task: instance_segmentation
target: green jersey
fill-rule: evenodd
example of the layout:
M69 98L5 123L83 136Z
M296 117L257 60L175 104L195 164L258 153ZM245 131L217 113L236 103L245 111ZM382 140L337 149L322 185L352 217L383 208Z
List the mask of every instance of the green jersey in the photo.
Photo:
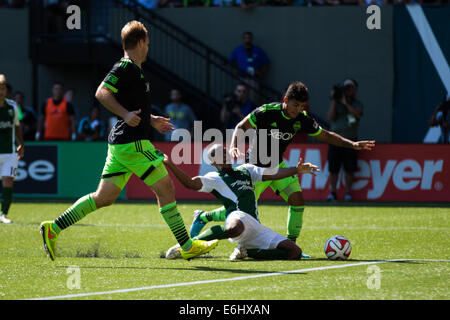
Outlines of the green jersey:
M198 191L203 192L211 193L222 202L226 210L226 216L234 211L242 211L252 216L258 220L257 201L256 202L254 183L262 181L262 177L264 168L257 167L250 164L244 164L235 168L230 172L210 172L203 176L199 176L202 182L202 188Z
M15 139L15 127L20 125L18 111L17 106L10 102L5 99L2 107L0 107L0 154L8 154L16 152Z

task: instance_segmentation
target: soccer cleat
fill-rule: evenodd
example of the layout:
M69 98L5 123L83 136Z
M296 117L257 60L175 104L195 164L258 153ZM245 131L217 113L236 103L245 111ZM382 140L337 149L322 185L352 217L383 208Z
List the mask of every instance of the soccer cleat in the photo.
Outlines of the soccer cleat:
M12 222L11 220L7 218L5 214L1 214L3 215L0 215L0 222L1 222L5 224L11 224Z
M336 194L330 193L326 199L326 201L330 202L332 201L336 201L337 199L335 195Z
M58 236L56 232L55 233L51 227L51 226L53 222L51 221L46 221L41 223L40 227L40 231L43 238L43 240L44 248L51 260L54 261L55 259L55 254L56 240Z
M186 251L182 249L181 248L180 253L183 259L188 260L200 255L204 254L214 249L217 245L219 241L219 240L216 239L214 240L207 241L203 240L193 240L192 242L192 246L190 250Z
M310 255L304 254L302 251L301 258L304 259L309 259L312 257Z
M344 199L344 200L348 202L352 201L352 198L350 194L348 193L346 193Z
M190 230L190 234L191 238L198 236L201 231L206 224L207 223L203 222L200 218L200 216L204 211L202 210L196 210L194 211L193 222Z
M241 260L247 257L248 256L246 248L242 246L239 244L234 250L230 256L229 258L231 261L235 261L237 259L241 259Z
M177 244L168 249L165 256L166 259L177 259L182 258L181 253L181 249L179 244L177 242Z

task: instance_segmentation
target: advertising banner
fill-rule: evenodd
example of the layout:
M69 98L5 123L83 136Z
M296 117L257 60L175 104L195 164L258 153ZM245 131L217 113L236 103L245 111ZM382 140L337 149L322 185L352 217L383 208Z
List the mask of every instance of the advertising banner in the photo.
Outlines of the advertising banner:
M378 144L373 151L358 151L358 169L356 173L352 190L352 196L355 201L433 201L446 202L450 201L450 149L449 145L399 144ZM329 193L329 177L327 155L329 146L325 144L291 144L284 154L284 161L289 166L295 166L300 156L307 162L311 162L319 167L321 171L316 176L304 175L299 177L305 200L319 201L325 200ZM153 199L154 195L150 189L134 175L127 184L127 199ZM172 175L176 191L176 199L215 199L211 195L189 190L183 187ZM215 169L204 161L199 164L191 164L182 163L178 166L191 176L202 175ZM180 155L180 146L174 143L155 143L156 148L171 156L174 148L174 155ZM205 151L208 143L201 146L192 146L189 155L184 154L183 159L201 158ZM338 185L338 200L342 200L345 192L344 175L341 169ZM261 196L261 200L283 200L269 188Z

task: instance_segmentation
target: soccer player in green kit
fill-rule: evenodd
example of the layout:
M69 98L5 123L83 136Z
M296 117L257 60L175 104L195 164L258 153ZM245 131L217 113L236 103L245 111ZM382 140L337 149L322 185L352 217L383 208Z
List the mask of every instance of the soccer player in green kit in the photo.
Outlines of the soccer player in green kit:
M2 191L1 202L0 223L9 224L12 222L7 216L12 201L13 187L19 160L24 156L24 143L19 118L19 111L16 105L11 103L6 97L7 90L6 85L6 77L2 74L0 74L0 171L2 182Z
M246 154L246 161L260 167L273 167L286 168L282 155L297 133L303 132L321 141L338 146L350 148L357 150L371 150L375 145L375 141L351 141L333 132L323 129L304 109L309 99L308 88L302 83L297 81L290 84L281 103L272 103L261 106L245 117L236 127L233 133L229 151L232 157L238 158L241 154L237 144L238 135L242 135L246 130L256 129L256 134ZM255 192L257 200L269 185L275 193L280 195L289 205L287 224L287 238L295 242L299 236L303 223L303 216L305 204L297 175L280 180L259 182L255 184ZM222 207L212 211L206 212L197 209L194 214L194 220L190 231L191 237L197 236L205 224L210 221L225 221L226 210ZM273 156L273 152L278 157L276 163L266 163L260 159L261 153L261 148L265 148L265 154ZM271 137L260 141L260 130L267 130L262 133ZM270 150L274 138L279 150ZM303 258L310 257L302 253Z
M98 88L95 96L105 107L120 118L111 131L108 138L108 153L100 182L96 192L85 195L77 201L54 221L43 222L40 227L45 249L52 261L55 259L55 251L56 239L61 231L77 222L90 213L102 207L111 205L117 198L133 173L137 175L142 181L150 187L157 197L160 212L182 249L181 254L183 258L188 259L210 251L217 245L217 241L192 240L187 232L183 219L177 209L173 184L163 163L164 157L163 153L155 149L148 139L152 127L161 133L165 133L173 130L173 126L167 118L150 115L150 86L141 68L142 63L146 60L149 47L149 40L148 33L144 25L137 21L131 21L124 26L121 33L124 57L114 65L112 69Z

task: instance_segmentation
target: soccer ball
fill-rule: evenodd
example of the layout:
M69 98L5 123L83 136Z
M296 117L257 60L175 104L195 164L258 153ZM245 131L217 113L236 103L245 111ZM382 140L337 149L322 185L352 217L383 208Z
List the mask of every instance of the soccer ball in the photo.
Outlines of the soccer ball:
M342 236L337 235L328 239L325 244L324 250L326 255L328 259L333 260L347 260L350 255L351 251L351 245L348 239Z

